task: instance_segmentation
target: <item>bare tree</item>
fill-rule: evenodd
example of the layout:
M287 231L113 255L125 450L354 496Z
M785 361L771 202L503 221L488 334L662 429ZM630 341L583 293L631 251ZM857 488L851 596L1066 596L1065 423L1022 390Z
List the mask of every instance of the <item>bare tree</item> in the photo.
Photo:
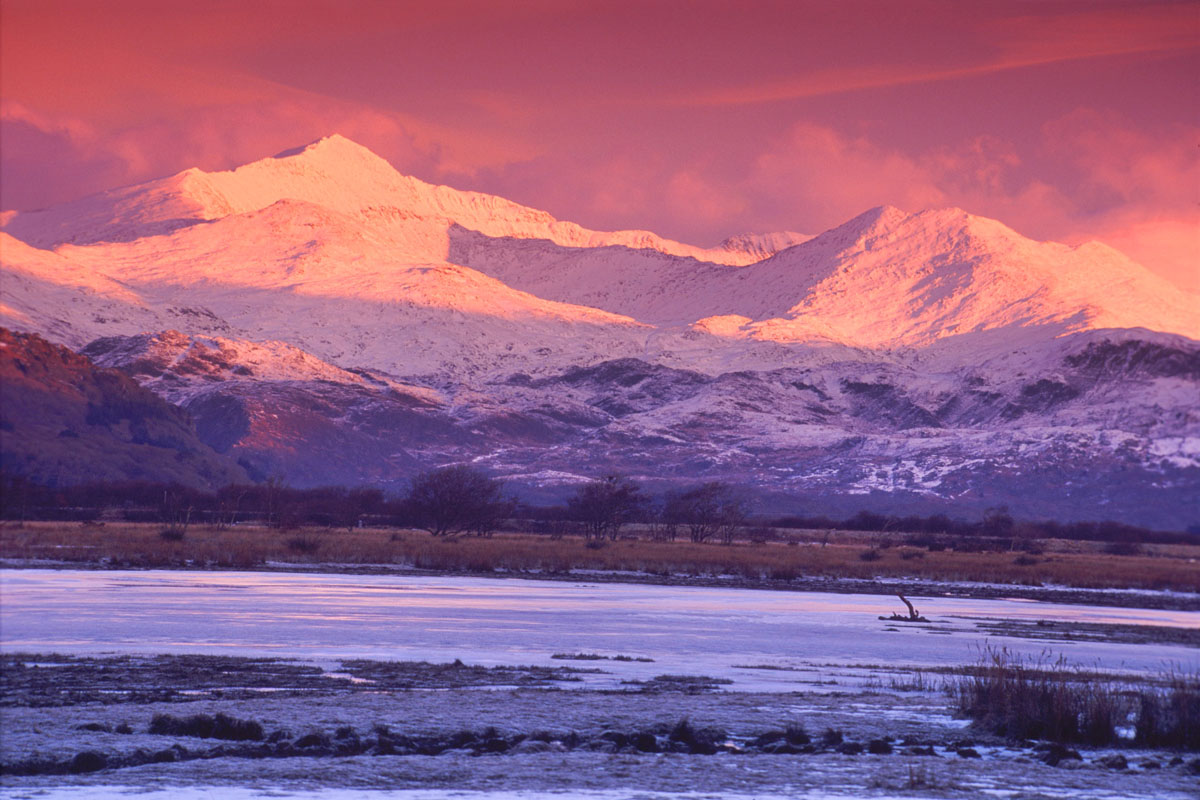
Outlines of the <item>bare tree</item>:
M615 540L621 527L636 518L643 508L645 502L639 486L630 479L614 475L609 475L581 486L567 502L569 516L584 526L586 538L600 540L606 535Z
M652 541L667 541L674 542L678 533L679 521L669 516L665 507L656 507L650 517L650 533Z
M744 523L746 516L745 502L739 493L730 485L720 482L709 482L685 491L668 496L663 513L664 519L686 527L692 542L703 542L718 534L724 543L730 544Z
M478 469L467 465L454 465L424 472L413 478L406 501L407 508L417 526L438 537L470 531L480 535L490 535L510 512L513 504L502 496L503 483Z
M216 513L216 527L221 529L230 527L237 524L237 519L242 503L252 487L245 485L230 485L218 490L218 507Z

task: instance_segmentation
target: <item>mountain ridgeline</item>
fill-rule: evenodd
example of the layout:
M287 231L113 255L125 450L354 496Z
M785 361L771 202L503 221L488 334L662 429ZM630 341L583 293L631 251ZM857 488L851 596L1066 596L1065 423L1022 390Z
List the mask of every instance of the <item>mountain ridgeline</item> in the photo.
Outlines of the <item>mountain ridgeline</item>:
M643 231L596 232L497 197L434 186L401 174L365 148L335 136L226 172L191 171L38 211L6 214L0 238L4 287L0 323L17 332L3 340L14 400L5 400L3 467L42 481L76 482L97 477L179 480L193 485L276 476L297 487L336 484L400 488L416 471L466 460L486 466L530 499L559 499L581 480L614 471L662 488L705 480L724 480L752 490L764 512L838 513L862 509L919 513L1007 506L1020 517L1104 519L1178 529L1200 522L1200 301L1102 244L1066 245L1030 241L998 222L949 208L915 213L880 207L814 237L793 232L735 236L712 248L690 246ZM91 392L114 375L159 404L141 418L88 424ZM52 358L74 376L36 382L15 366ZM116 457L125 445L170 449L170 459ZM57 415L41 424L36 409L44 402Z

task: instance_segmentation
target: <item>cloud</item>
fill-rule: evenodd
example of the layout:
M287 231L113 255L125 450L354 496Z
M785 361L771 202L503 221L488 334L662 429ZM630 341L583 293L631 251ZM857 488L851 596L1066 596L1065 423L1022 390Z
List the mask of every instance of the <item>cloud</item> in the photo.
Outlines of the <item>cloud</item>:
M933 207L958 206L973 214L996 218L1030 238L1076 243L1096 239L1118 248L1152 270L1186 288L1200 291L1200 159L1196 151L1200 128L1177 128L1152 136L1117 116L1081 109L1045 125L1035 151L1022 155L1010 141L983 135L954 144L909 153L862 136L851 136L826 126L800 122L772 141L741 170L715 174L708 164L695 164L671 171L643 172L643 184L659 189L643 189L625 209L652 221L667 235L708 244L717 225L725 233L792 229L815 233L837 225L871 207L888 204L913 212Z
M1071 242L1093 237L1122 250L1141 263L1193 291L1200 291L1200 130L1200 126L1180 126L1155 134L1140 130L1117 115L1082 108L1048 124L1044 128L1046 153L1063 165L1062 194L1072 200L1060 237Z
M774 217L774 227L786 227L789 217L794 228L797 220L807 221L809 226L827 227L845 220L870 207L887 204L909 209L918 209L946 204L948 199L920 163L896 150L880 146L863 137L847 137L830 128L804 123L794 125L789 133L754 161L743 191L749 195L748 205L756 210L758 215Z
M269 100L209 104L108 130L6 100L0 107L3 208L35 208L85 193L159 177L193 165L209 170L229 168L335 132L363 143L405 172L465 188L490 191L598 229L644 227L673 238L705 245L742 231L798 230L816 234L874 206L889 204L911 211L950 205L1000 220L1029 237L1076 243L1094 238L1107 243L1182 286L1200 291L1200 159L1197 154L1200 126L1175 126L1152 133L1115 114L1081 108L1043 125L1023 149L999 136L974 136L955 143L907 150L880 138L807 122L796 123L740 158L675 154L666 149L605 154L559 146L542 153L503 143L491 150L453 128L425 125L404 115L305 93L295 93Z
M709 226L725 223L729 220L737 217L745 211L745 200L736 193L725 191L708 181L696 171L682 170L671 176L666 186L664 199L667 206L678 214L691 216L697 223Z
M951 27L940 30L935 22L918 33L925 46L914 49L922 60L894 58L874 64L808 69L797 74L733 86L684 91L668 101L676 105L710 107L748 105L819 97L869 89L882 89L991 75L1015 70L1106 57L1195 49L1195 10L1186 3L1169 3L1064 14L1029 13L1013 16L984 13L979 21L954 28L953 36L971 39L970 57L949 58L941 53L956 49L945 45L929 46ZM923 13L914 7L912 14Z
M415 122L409 117L361 105L295 92L272 98L255 93L252 100L208 104L141 117L131 124L101 128L65 115L57 115L5 100L0 115L0 159L4 172L0 198L2 209L37 208L117 186L152 180L193 166L208 170L228 169L337 132L372 149L403 171L433 180L447 176L466 176L490 161L502 163L523 151L508 151L483 137L458 136L454 129Z
M0 103L0 182L0 209L37 208L61 201L60 186L72 186L76 192L88 193L127 183L128 163L117 153L98 146L99 135L91 127L79 120L51 118L16 102L6 100Z

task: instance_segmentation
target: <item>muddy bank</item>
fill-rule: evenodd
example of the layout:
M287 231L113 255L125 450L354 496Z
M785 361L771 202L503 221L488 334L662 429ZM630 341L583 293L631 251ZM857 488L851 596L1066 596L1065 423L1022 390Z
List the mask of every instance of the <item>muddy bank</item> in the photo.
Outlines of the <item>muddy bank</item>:
M444 664L343 660L335 672L310 663L298 663L284 659L185 655L79 657L57 654L7 653L0 657L0 708L71 706L91 704L185 703L208 699L250 700L267 693L283 696L326 696L417 689L450 689L512 687L549 687L561 682L578 682L583 674L598 673L602 670L575 667L505 666L486 667L453 662Z
M1200 649L1200 629L1160 626L1125 625L1112 623L1068 622L1049 620L990 620L975 620L976 627L990 635L1014 637L1050 642L1064 643L1084 641L1138 644L1176 644Z

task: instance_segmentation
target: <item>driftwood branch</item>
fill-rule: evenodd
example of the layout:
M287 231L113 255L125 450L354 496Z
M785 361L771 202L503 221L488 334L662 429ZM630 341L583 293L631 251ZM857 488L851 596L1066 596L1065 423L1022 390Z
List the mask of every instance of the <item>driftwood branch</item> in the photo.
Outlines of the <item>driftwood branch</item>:
M918 622L927 623L930 621L919 614L919 612L909 600L902 595L897 595L908 609L908 615L894 614L888 617L880 617L881 620L896 622Z

